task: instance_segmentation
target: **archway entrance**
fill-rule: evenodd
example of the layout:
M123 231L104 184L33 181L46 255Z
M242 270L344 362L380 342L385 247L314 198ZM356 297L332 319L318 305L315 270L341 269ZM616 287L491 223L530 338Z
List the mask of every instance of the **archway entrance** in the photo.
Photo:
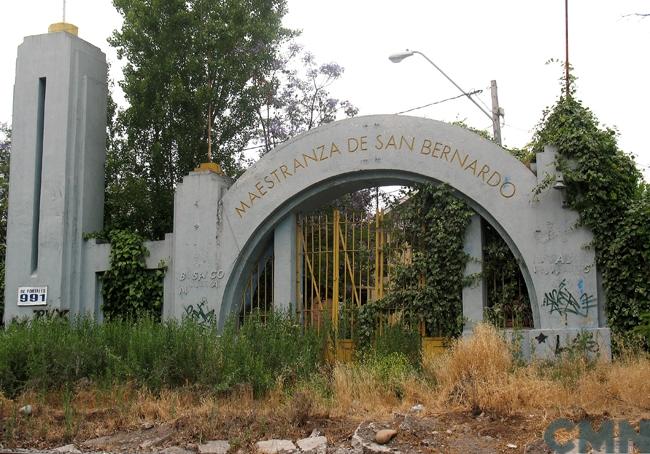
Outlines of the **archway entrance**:
M554 152L538 153L536 173L498 146L463 128L423 118L386 115L354 118L333 123L310 131L283 144L263 157L230 186L221 181L213 191L217 207L213 258L204 244L200 252L207 262L216 263L215 272L218 276L213 286L203 292L222 323L231 315L239 311L248 276L270 241L274 243L274 297L276 305L295 306L295 281L283 289L277 278L295 275L295 216L338 196L365 187L414 184L422 182L445 183L495 230L505 241L518 262L528 291L535 328L539 330L594 329L603 325L602 303L596 306L598 285L593 251L583 247L591 242L591 233L577 226L578 214L563 208L561 191L537 189L555 175ZM195 296L174 292L175 299L171 313L182 314L183 307ZM465 315L470 321L482 318L482 306ZM181 245L175 223L176 256ZM558 294L567 297L558 302ZM583 306L573 308L574 301Z

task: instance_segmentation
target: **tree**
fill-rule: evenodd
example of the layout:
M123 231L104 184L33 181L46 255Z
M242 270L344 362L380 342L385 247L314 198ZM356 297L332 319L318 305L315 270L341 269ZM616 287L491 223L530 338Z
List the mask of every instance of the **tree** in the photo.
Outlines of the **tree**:
M8 203L9 177L9 165L11 142L11 129L4 123L0 123L0 324L2 323L4 310L5 266L7 225Z
M273 63L273 70L265 80L260 83L260 89L264 102L257 110L258 125L254 139L261 155L265 154L280 144L308 130L336 120L339 116L352 117L358 113L358 109L348 100L342 100L332 96L328 88L343 75L344 68L334 62L318 64L314 55L292 41ZM342 196L318 210L330 212L332 209L360 211L368 211L373 199L372 191L367 188Z
M124 18L122 28L114 33L109 42L118 50L118 57L127 59L122 86L129 107L117 115L119 140L114 141L108 157L109 176L107 218L129 219L129 214L147 205L146 216L138 227L143 235L157 238L171 230L174 187L181 177L206 160L217 161L228 175L236 176L241 170L242 151L253 135L257 111L261 101L257 81L263 80L272 68L279 45L292 34L280 24L286 10L286 0L171 0L163 1L141 0L114 0L113 4ZM120 204L126 198L136 203ZM122 210L121 215L113 216L114 210Z
M261 85L265 103L257 109L258 127L256 138L261 144L261 154L266 153L281 143L303 132L335 120L341 112L347 117L355 116L359 110L348 100L342 100L332 97L328 88L343 75L344 68L334 62L319 65L314 56L295 43L291 43L284 54L274 61L274 70Z

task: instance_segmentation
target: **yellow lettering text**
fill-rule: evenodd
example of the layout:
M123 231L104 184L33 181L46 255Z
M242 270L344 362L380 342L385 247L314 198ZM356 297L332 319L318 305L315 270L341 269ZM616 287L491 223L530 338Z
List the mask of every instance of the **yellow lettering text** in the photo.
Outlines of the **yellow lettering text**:
M375 149L380 150L384 147L384 144L382 138L382 134L376 136L376 138Z
M240 201L240 207L235 207L236 212L239 216L240 218L246 213L246 209L250 208L250 206L243 201Z
M476 159L466 166L464 170L472 169L472 173L476 176L477 165L477 161Z
M258 181L255 185L256 188L261 196L263 196L267 194L267 191L264 191L264 189L261 181Z
M429 139L425 139L423 143L421 148L420 153L424 155L427 155L431 153L431 149L432 143ZM425 151L426 149L426 153Z
M484 175L488 173L490 171L490 167L487 165L483 165L477 176L478 178L482 178L483 181L485 181L485 177Z
M495 171L490 175L490 176L487 181L487 184L493 187L500 185L501 181L501 176L499 172ZM496 181L492 181L496 176Z
M292 175L288 170L288 169L287 165L284 165L284 164L280 166L280 170L285 180L288 176L292 176Z

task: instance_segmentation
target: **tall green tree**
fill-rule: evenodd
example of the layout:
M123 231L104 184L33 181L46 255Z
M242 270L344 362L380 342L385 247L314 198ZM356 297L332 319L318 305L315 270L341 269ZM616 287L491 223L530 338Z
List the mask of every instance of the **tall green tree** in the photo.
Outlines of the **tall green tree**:
M171 230L174 188L179 179L202 162L216 161L228 175L235 176L242 170L243 150L253 134L261 98L258 84L272 69L279 47L292 33L280 24L286 10L286 0L114 0L113 4L124 19L121 29L115 31L109 41L117 50L119 58L125 58L124 80L121 84L129 107L116 116L120 127L114 131L122 138L113 143L108 158L107 213L107 221L121 227L134 213L144 207L146 216L138 227L142 235L158 238Z

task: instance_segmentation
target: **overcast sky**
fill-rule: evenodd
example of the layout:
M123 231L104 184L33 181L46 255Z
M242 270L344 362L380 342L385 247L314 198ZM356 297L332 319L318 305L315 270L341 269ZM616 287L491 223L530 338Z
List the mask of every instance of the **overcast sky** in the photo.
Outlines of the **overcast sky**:
M490 106L489 83L494 78L498 83L500 104L505 110L504 143L509 146L523 146L528 142L544 108L552 104L560 92L559 78L562 72L559 64L545 65L550 58L564 59L564 0L558 0L330 0L324 1L288 0L289 13L285 21L287 27L303 30L299 41L322 62L335 61L345 67L345 76L331 89L336 96L348 99L360 108L360 114L394 113L457 95L457 89L417 54L399 64L390 63L388 54L408 48L422 51L466 91L482 89L481 100ZM634 154L645 175L646 181L650 181L650 149L647 135L650 100L650 18L623 17L632 13L650 13L650 0L570 0L570 60L578 77L577 96L593 110L602 123L615 127L620 133L619 144L624 150ZM16 51L24 36L45 33L49 24L61 20L62 0L2 0L3 25L0 29L0 50L5 69L0 74L0 121L11 122L12 98ZM121 63L105 40L122 21L109 0L67 0L67 20L80 28L80 37L103 49L112 65L114 78L119 79ZM463 98L416 111L411 114L446 121L460 119L477 128L492 129L489 119L469 101Z

